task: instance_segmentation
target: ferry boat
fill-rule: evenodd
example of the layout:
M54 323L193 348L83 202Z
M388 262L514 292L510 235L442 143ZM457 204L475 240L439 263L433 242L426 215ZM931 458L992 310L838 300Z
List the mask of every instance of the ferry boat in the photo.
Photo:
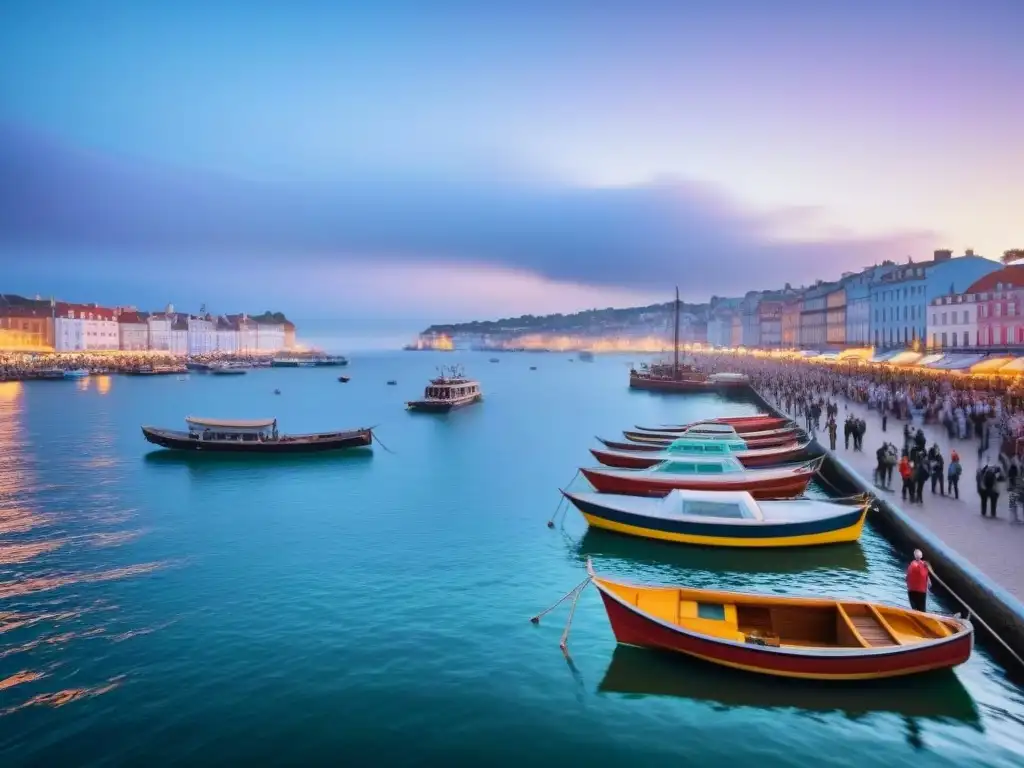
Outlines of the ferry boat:
M483 400L479 382L467 378L459 367L442 368L439 376L431 380L430 384L425 388L424 399L406 402L407 410L414 411L436 413L446 413L454 409L470 405Z
M222 420L192 417L186 417L187 431L174 430L143 426L142 431L146 441L165 448L192 451L246 453L257 454L322 452L336 450L372 447L373 435L371 428L342 431L293 435L282 435L278 433L276 419L236 420Z

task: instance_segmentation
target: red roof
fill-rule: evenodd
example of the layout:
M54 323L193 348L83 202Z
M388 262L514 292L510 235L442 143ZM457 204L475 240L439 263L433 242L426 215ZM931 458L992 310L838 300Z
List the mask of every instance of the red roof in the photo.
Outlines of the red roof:
M115 309L100 307L94 304L73 304L61 302L56 302L56 316L60 318L65 318L69 317L69 313L73 311L76 319L88 318L91 314L91 319L98 320L115 320Z
M146 323L147 313L142 313L135 311L126 311L121 313L118 319L120 323L127 323L142 324Z
M1024 265L1012 265L985 275L970 286L964 293L977 293L995 291L997 284L1001 284L1005 287L1024 288Z

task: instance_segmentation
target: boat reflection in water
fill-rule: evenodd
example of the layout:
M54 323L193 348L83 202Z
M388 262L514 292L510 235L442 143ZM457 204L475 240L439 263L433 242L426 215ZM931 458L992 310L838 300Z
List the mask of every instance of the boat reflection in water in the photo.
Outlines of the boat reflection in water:
M667 579L676 578L681 569L688 572L703 571L717 575L724 571L739 573L771 574L812 573L817 570L866 572L869 565L859 542L832 545L826 548L816 547L791 548L781 558L777 551L754 549L731 552L717 548L685 547L669 542L636 538L589 527L575 547L575 555L582 565L589 557L604 561L613 558L632 565L638 564L655 567ZM659 578L648 573L643 578Z
M911 720L920 719L960 722L981 731L979 712L973 700L956 675L949 671L924 674L913 678L867 681L838 685L834 683L753 675L685 658L680 655L618 645L598 689L601 694L624 694L632 697L655 696L689 699L727 708L786 709L813 715L837 711L851 720L875 714L895 714ZM919 739L914 722L908 722L908 740Z

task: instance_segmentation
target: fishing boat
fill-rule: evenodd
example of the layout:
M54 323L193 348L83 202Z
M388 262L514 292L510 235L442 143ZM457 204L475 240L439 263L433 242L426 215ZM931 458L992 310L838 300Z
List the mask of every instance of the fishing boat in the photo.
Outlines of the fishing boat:
M672 365L659 365L640 371L630 368L629 388L667 393L682 393L708 391L710 386L708 377L691 366L680 364L679 330L680 326L680 310L681 306L678 287L676 286L674 308L674 355Z
M680 433L652 433L632 431L624 431L624 436L631 442L666 446L679 438L690 437L708 440L744 441L751 448L760 448L784 445L799 440L803 434L795 427L738 434L730 425L712 424L702 424Z
M745 441L709 440L682 438L671 443L662 450L609 450L591 449L591 453L602 465L623 468L647 468L668 459L692 456L710 456L733 455L746 467L760 467L775 466L808 458L810 440L762 448L751 448Z
M440 375L431 380L425 390L423 399L407 402L406 406L409 411L433 413L446 413L452 410L477 403L483 400L479 382L467 378L460 367L454 366L440 368Z
M773 416L769 414L759 414L752 416L730 417L722 417L704 420L683 425L675 425L655 427L636 426L635 429L639 431L661 433L681 433L703 424L721 424L730 425L737 433L742 434L783 428L793 425L792 421L786 418Z
M143 426L142 431L147 441L165 448L191 451L263 454L318 452L336 450L372 447L373 437L372 429L366 428L346 431L288 435L279 435L276 419L226 420L186 417L187 431L182 431Z
M956 667L969 659L973 649L973 627L967 619L930 614L866 601L826 598L785 597L666 586L633 585L597 575L589 558L586 571L600 593L617 643L676 652L708 662L760 674L834 681L888 678Z
M734 456L706 457L693 457L669 459L646 469L582 468L579 470L598 492L646 496L664 496L674 489L717 491L748 491L757 499L790 498L802 495L823 461L821 457L804 463L779 467L747 469Z
M342 355L322 355L313 358L314 367L331 367L348 366L348 359Z
M573 493L563 490L563 495L581 512L590 526L633 536L696 545L727 547L790 547L819 545L856 541L860 536L869 506L867 501L855 506L811 499L757 501L747 492L698 491L675 489L662 498L593 493Z
M69 379L69 380L86 378L90 375L90 371L87 369L76 369L63 371L62 375L64 379Z

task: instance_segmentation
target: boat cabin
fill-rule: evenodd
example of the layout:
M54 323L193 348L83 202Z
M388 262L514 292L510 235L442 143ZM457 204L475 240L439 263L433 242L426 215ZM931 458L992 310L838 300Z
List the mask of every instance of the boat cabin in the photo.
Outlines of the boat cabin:
M746 492L716 492L712 494L696 492L683 492L676 488L660 501L666 511L674 517L679 515L687 517L758 520L763 520L763 514L752 496Z
M684 455L703 455L714 456L729 455L734 452L748 450L747 444L741 440L703 440L691 438L681 438L672 442L667 449L669 453Z
M680 474L690 474L707 475L742 472L746 469L739 460L731 456L707 457L697 456L677 459L673 458L659 463L651 468L652 472Z
M429 400L441 400L446 401L457 400L480 395L480 386L478 382L466 379L434 379L425 390L425 398Z
M238 420L220 420L189 417L185 419L188 426L189 438L195 440L228 440L265 442L277 440L278 436L276 419Z

